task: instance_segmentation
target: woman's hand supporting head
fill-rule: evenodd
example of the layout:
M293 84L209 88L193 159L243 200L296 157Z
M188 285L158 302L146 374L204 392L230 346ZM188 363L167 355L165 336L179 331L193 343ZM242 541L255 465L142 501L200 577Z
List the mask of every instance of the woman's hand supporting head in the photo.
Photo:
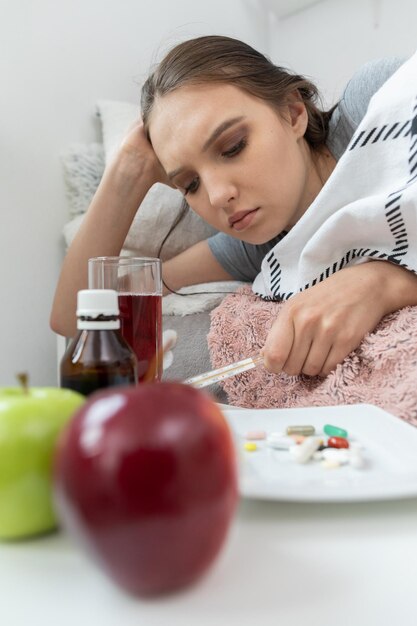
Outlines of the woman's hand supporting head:
M149 188L154 184L158 182L172 186L155 153L146 133L142 120L138 118L128 129L124 138L115 157L118 162L118 170L125 168L125 172L128 177L130 175L136 178L140 177L142 182Z

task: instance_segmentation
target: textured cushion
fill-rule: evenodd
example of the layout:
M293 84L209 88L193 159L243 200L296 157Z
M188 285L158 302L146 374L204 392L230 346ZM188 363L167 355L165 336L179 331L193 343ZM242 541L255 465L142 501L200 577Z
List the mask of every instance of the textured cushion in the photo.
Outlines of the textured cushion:
M103 144L95 143L86 144L74 143L69 146L61 155L66 193L69 207L69 217L72 219L85 213L99 184L103 174L105 166L105 156Z

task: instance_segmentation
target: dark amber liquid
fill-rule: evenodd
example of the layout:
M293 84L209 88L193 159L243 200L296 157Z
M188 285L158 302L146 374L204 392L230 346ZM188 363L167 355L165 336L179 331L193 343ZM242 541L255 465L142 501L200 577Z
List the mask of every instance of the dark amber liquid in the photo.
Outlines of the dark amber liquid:
M137 371L135 355L122 336L119 330L80 330L70 344L61 362L60 371L60 386L80 392L84 395L88 395L96 390L121 385L133 385L137 383Z
M160 380L162 373L162 358L161 354L162 340L162 297L157 295L118 294L122 335L132 348L136 355L138 363L138 382L143 379L150 366L155 366L154 380Z
M107 372L101 372L95 371L88 374L63 376L61 378L61 387L77 391L82 394L87 396L99 389L121 385L135 384L136 381L131 376L111 375Z

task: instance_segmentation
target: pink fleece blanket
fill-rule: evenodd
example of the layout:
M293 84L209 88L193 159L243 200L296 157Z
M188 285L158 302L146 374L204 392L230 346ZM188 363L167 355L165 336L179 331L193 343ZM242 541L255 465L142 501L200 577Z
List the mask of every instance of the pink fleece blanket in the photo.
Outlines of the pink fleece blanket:
M230 378L222 383L230 404L251 408L319 406L360 403L372 403L417 426L417 307L407 307L384 318L373 332L366 336L359 347L353 352L330 374L325 378L301 376L294 377L273 374L260 367ZM254 295L250 287L244 287L228 297L211 313L211 327L208 337L209 348L213 366L218 367L257 353L262 346L268 332L281 307L281 303L266 302Z

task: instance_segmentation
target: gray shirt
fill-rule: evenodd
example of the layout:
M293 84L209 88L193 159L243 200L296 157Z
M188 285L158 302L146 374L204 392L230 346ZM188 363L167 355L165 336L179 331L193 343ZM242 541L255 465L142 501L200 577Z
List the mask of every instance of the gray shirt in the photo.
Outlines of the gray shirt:
M337 161L346 150L351 138L366 112L370 99L384 83L403 63L404 59L391 58L373 61L363 66L350 80L332 115L329 125L329 131L327 145ZM212 253L221 266L236 280L252 282L260 271L263 258L287 232L283 231L278 236L266 243L260 245L250 244L234 238L224 233L218 233L207 240Z

